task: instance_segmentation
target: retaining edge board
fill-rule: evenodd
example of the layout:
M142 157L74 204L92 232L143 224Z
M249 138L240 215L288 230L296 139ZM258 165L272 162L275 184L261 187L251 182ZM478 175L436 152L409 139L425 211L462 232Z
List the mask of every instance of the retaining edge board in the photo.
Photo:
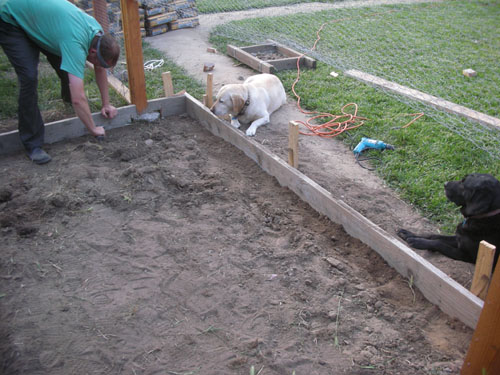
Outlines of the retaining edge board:
M485 114L471 109L425 93L414 89L409 88L370 74L356 70L348 70L343 73L348 76L370 84L421 102L443 111L464 117L472 121L488 126L493 129L500 130L500 119Z
M89 134L82 122L76 117L45 124L45 143L49 144ZM118 108L118 114L112 119L106 119L99 113L92 114L94 121L97 126L103 126L108 130L128 125L141 117L137 113L135 105L126 106ZM182 96L178 97L162 98L148 101L148 106L144 113L159 111L162 117L166 117L172 115L178 115L186 112L185 104L187 100ZM22 144L19 138L18 130L14 130L6 133L0 134L0 155L6 154L18 151L23 150Z
M277 179L280 184L290 189L313 208L334 222L342 225L348 234L358 239L376 251L387 263L398 271L405 278L413 278L414 285L420 290L427 300L436 305L445 313L458 319L471 328L475 328L484 302L422 257L398 239L393 237L342 201L337 200L325 189L277 156L271 153L260 144L240 131L221 121L199 102L186 93L187 101L186 105L188 115L196 120L213 134L232 144L243 152L269 174Z

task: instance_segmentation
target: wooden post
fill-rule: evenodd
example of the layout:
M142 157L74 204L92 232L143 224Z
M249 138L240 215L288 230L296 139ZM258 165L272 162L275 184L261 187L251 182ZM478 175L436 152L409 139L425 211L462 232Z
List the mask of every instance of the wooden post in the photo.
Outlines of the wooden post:
M147 107L146 87L145 82L144 66L142 48L142 41L140 29L138 1L134 0L120 0L122 19L122 24L124 36L129 84L132 104L135 104L137 112L141 114Z
M165 97L170 97L174 95L173 85L172 81L171 72L169 71L167 72L163 72L162 75L164 89Z
M297 168L298 166L298 144L299 128L298 123L294 121L289 121L289 137L288 158L288 162L292 167Z
M483 374L492 375L500 373L500 266L496 266L488 292L474 333L461 371L461 375L481 375Z
M475 295L484 300L486 297L491 278L496 247L490 244L485 241L481 241L479 247L478 254L476 262L474 275L471 286L470 291Z
M209 108L211 108L213 104L213 73L208 73L207 76L207 86L206 91L207 99L206 106Z

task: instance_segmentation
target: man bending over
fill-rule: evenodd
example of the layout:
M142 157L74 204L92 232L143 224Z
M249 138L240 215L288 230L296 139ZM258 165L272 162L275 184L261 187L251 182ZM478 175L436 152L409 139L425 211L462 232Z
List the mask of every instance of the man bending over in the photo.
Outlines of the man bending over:
M103 33L102 28L95 19L68 1L64 0L0 0L0 44L18 76L19 87L18 110L18 125L20 138L30 159L37 164L44 164L52 159L42 148L44 141L44 124L38 106L37 90L39 53L42 52L57 73L61 81L61 96L64 101L71 102L75 112L91 135L104 137L105 133L104 127L95 126L84 90L84 72L86 59L93 64L97 83L101 95L102 105L101 114L108 119L116 116L118 110L110 104L106 69L116 65L120 52L120 47L111 35Z

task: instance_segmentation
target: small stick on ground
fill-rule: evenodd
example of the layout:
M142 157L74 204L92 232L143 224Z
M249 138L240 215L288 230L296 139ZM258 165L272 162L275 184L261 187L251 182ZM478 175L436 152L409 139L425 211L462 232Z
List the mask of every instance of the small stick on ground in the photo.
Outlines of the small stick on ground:
M411 291L412 291L413 297L413 303L415 303L416 299L416 295L414 290L413 287L413 275L411 275L408 281L408 285Z
M339 340L338 337L339 319L341 306L341 302L343 297L344 291L342 291L342 292L339 299L337 312L336 321L336 326L335 330L334 343L336 347L340 348Z

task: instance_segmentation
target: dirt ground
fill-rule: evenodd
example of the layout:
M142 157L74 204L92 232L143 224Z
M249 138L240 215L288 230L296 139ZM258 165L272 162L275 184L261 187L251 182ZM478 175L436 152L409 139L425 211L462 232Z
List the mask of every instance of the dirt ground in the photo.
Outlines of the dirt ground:
M1 374L249 374L252 365L256 374L430 374L458 374L472 332L431 305L370 248L347 235L340 226L320 215L265 173L238 150L208 133L188 117L174 117L147 124L139 124L111 131L103 144L87 136L46 147L54 161L44 166L30 164L22 153L1 158L0 223L2 242L0 277Z
M252 365L261 374L458 374L473 332L426 301L416 289L386 264L373 250L344 233L342 227L321 216L264 172L238 150L203 130L196 121L181 116L109 131L106 141L98 143L91 136L46 146L54 161L44 166L32 165L22 153L0 158L0 231L3 245L0 267L0 374L249 374ZM400 226L425 230L438 230L395 194L374 173L360 167L344 144L330 139L300 137L299 170L391 234ZM209 28L222 20L210 15L197 28L181 30L146 39L202 81L204 61L215 62L214 86L237 82L256 72L239 65L222 53L211 54L206 51ZM259 128L255 139L283 159L287 159L288 121L304 119L292 100L272 116L270 125ZM472 266L420 250L420 254L463 285L470 285Z

